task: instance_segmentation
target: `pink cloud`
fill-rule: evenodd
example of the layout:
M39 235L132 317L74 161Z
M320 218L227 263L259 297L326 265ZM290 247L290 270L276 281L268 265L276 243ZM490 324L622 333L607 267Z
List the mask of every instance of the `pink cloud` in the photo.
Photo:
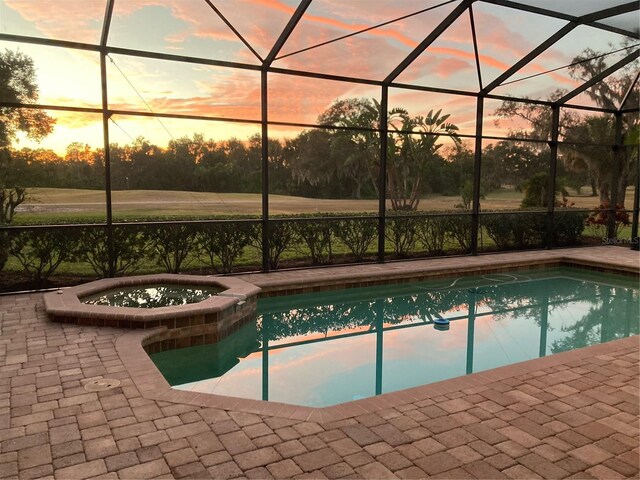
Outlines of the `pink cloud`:
M16 0L5 0L5 5L17 12L27 21L32 23L34 27L46 37L92 43L98 43L102 22L105 11L105 1L66 0L63 6L60 2L48 1Z
M203 0L195 3L189 1L173 0L170 5L174 17L187 23L190 27L182 33L168 36L165 39L170 42L182 42L190 36L226 41L240 42L236 35L230 30L218 16Z
M489 50L500 52L512 60L516 60L534 48L536 44L532 44L529 39L518 32L514 32L509 28L509 24L500 17L474 9L474 20L476 25L476 29L479 49L481 52Z
M476 76L475 67L474 65L467 61L451 58L447 59L438 60L434 66L433 70L436 75L444 79L446 79L455 74L463 72L469 74L472 78Z

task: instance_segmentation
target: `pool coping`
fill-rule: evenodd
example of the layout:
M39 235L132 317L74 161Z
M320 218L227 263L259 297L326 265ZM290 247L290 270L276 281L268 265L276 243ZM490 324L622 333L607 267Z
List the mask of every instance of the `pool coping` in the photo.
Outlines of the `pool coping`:
M133 331L120 336L116 341L116 350L134 383L144 398L162 401L245 412L320 423L332 422L458 391L480 388L487 384L538 370L561 365L593 356L603 355L616 350L638 345L638 335L605 343L517 363L428 384L326 407L309 407L262 400L255 400L173 389L159 371L143 347L145 341L164 331L165 327L155 329ZM383 278L372 281L369 267L366 272L344 272L340 275L322 275L314 283L306 270L287 284L277 277L274 282L248 280L262 288L264 293L287 294L341 287L346 288L376 284L436 277L460 273L464 267L464 274L493 273L501 270L547 266L570 266L629 274L637 278L640 274L640 264L626 264L618 259L597 261L559 254L541 258L527 258L509 259L513 254L469 258L465 265L444 269L434 265L424 268L404 262L405 268L391 268ZM367 266L380 270L389 264Z
M361 272L353 273L346 271L349 267L331 267L315 270L307 270L307 272L318 273L313 277L303 274L290 279L282 278L287 273L297 273L302 271L278 272L263 274L248 274L241 276L249 282L261 288L260 297L324 291L339 288L354 288L387 284L411 282L449 277L453 275L467 276L535 268L551 268L564 266L625 275L640 279L640 264L630 265L607 260L595 261L591 259L560 255L556 252L519 252L518 259L502 259L500 254L496 254L474 257L436 258L424 260L377 264L359 265ZM546 258L535 258L534 253L545 254ZM453 260L458 261L456 266L445 265ZM510 258L515 253L511 251ZM374 275L377 280L371 280Z

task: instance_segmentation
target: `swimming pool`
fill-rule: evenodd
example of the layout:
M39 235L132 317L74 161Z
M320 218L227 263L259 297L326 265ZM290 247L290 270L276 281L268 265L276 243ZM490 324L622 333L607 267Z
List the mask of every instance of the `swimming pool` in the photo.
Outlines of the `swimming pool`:
M174 388L191 391L317 407L327 406L429 383L637 334L639 330L638 288L636 279L572 268L558 268L492 274L416 283L408 283L259 299L257 319L215 344L168 351L150 355L155 364ZM434 322L444 323L449 326L435 328Z

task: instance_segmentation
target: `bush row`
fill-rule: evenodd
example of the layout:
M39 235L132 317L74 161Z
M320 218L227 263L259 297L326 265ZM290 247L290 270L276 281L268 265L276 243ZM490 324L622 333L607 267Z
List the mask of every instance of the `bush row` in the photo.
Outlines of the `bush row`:
M85 262L100 277L133 273L142 266L151 264L171 274L186 270L194 258L215 272L226 273L233 271L239 260L252 253L255 264L260 264L263 238L261 222L236 220L211 223L153 224L119 225L112 227L110 238L104 226L83 226L17 229L0 231L0 269L9 257L14 257L35 287L41 286L60 265L66 262ZM356 262L376 258L378 221L376 217L357 219L296 216L269 221L267 258L271 269L279 268L284 257L302 259L313 265ZM387 218L385 232L388 249L398 258L419 254L428 256L468 252L470 244L471 216L458 214L437 216L406 215ZM544 214L483 215L482 224L485 233L498 249L529 248L544 244L546 228ZM577 243L584 227L585 213L565 214L557 216L553 236L555 244L566 245Z
M493 242L498 250L521 249L541 247L546 244L549 229L547 215L543 213L528 213L524 212L498 215L483 215L481 221L483 231ZM588 214L584 212L563 212L554 215L554 223L551 235L552 244L556 246L563 246L579 244Z

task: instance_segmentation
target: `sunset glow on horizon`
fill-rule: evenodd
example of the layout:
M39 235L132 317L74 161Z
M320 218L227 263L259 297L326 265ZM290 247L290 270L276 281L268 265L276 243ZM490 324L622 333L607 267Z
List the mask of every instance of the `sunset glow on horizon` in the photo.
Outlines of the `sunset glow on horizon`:
M226 118L251 121L246 123L149 118L115 115L110 123L110 142L124 145L141 136L163 147L172 139L199 133L218 142L233 137L244 141L260 131L261 107L260 72L110 54L107 67L109 109ZM378 80L382 80L438 25L460 4L459 0L352 1L313 0L284 46L273 67ZM477 92L565 25L566 21L475 1L473 11L482 79L478 78L469 13L463 14L397 78L398 83ZM112 46L259 65L260 61L223 22L204 0L116 0L108 41ZM21 50L35 61L40 91L39 104L62 106L101 108L99 53L5 41L0 41L0 49ZM0 33L6 33L98 44L107 0L66 0L63 9L58 3L41 0L0 0ZM269 73L269 121L311 124L337 99L365 97L379 99L381 87ZM264 59L300 2L292 0L213 0L214 4ZM599 53L618 49L625 36L581 25L515 74L513 80L567 65L587 47ZM404 107L414 116L442 108L463 134L475 134L475 98L391 88L389 107ZM21 136L15 147L49 148L62 155L70 142L83 142L95 148L103 148L102 115L65 112L48 112L57 120L54 132L39 144ZM495 94L545 99L556 89L572 90L580 84L564 69L496 88ZM423 10L427 10L369 31L299 53L294 52ZM601 10L620 1L584 1L580 14ZM296 127L269 128L273 138L293 137L301 130ZM502 135L504 131L485 120L485 135ZM614 64L629 52L623 51L604 58L608 65ZM579 101L594 105L588 98L581 96Z

